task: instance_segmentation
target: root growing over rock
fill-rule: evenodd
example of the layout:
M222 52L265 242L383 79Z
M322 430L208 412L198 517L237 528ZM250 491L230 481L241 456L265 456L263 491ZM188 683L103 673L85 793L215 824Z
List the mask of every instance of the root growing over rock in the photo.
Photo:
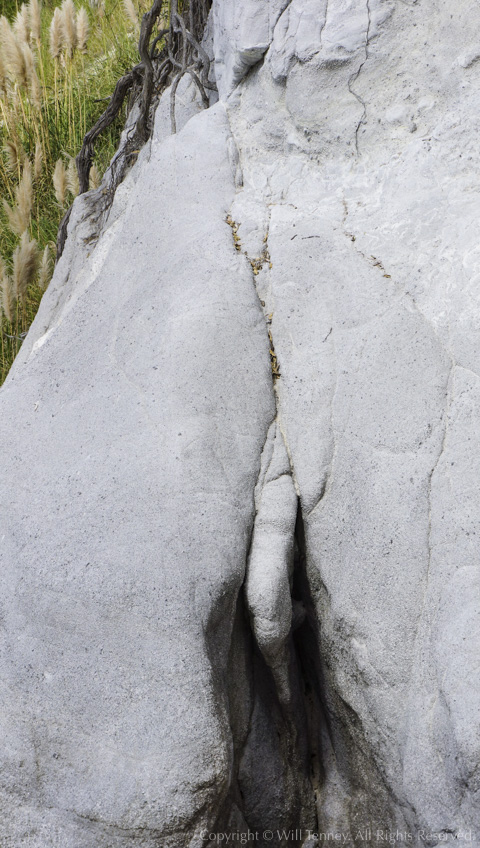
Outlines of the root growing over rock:
M85 135L81 149L76 158L80 194L88 191L90 171L92 165L96 140L114 121L124 104L126 97L130 95L130 108L137 102L139 106L139 114L120 153L112 163L110 183L104 197L105 210L110 206L116 189L123 178L132 160L132 153L142 147L151 135L154 109L162 92L171 84L170 103L170 113L172 133L176 133L175 106L176 92L180 81L186 74L190 76L199 91L204 109L209 107L207 90L216 90L216 84L209 81L210 59L201 44L202 37L212 0L154 0L151 9L142 17L138 49L141 61L118 81L107 107L94 125ZM57 262L63 252L71 211L71 207L61 220L57 240ZM163 12L168 11L169 26L154 33L155 26Z

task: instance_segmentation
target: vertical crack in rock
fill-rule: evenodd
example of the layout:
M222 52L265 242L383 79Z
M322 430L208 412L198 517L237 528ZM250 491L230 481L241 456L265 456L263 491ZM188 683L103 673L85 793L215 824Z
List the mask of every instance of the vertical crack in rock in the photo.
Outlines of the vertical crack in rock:
M263 240L263 250L259 257L250 257L247 251L242 249L242 244L238 234L239 224L232 219L231 215L227 215L226 221L232 229L232 234L235 250L242 253L246 258L252 269L253 283L266 325L269 344L269 352L274 394L277 413L276 418L283 439L289 462L291 475L297 495L301 496L295 473L291 452L285 430L281 418L278 391L278 380L281 376L274 342L272 326L273 312L268 312L265 301L261 297L257 284L257 277L266 266L271 271L272 265L268 246L269 224L268 222Z
M348 81L348 90L352 95L360 104L363 108L363 112L357 124L355 131L355 147L357 155L359 154L358 141L358 135L360 128L364 123L366 119L367 110L366 103L362 97L353 90L352 85L357 81L364 66L368 59L369 55L368 49L371 23L371 19L370 0L366 0L367 22L365 37L365 57L355 72L350 77Z
M324 688L316 610L309 583L307 571L307 550L304 525L300 502L298 503L295 532L295 560L292 591L293 603L292 627L294 648L298 663L303 689L309 746L310 762L310 773L316 807L325 777L322 753L322 732L326 730L329 736L324 705Z
M321 705L322 700L321 667L315 611L307 577L306 550L298 486L279 408L278 384L281 374L272 332L273 313L268 313L257 286L257 278L264 266L271 267L268 245L268 223L266 228L261 256L251 258L242 248L238 225L230 214L225 220L231 228L234 249L245 256L252 269L252 279L266 323L276 414L269 428L260 459L260 467L255 493L255 516L245 578L243 599L238 598L249 633L242 637L249 644L253 662L249 676L251 696L250 712L241 745L234 737L236 801L250 827L265 826L273 819L291 829L317 826L316 801L323 776L320 737L325 727ZM265 768L276 775L274 782L281 785L283 792L282 810L275 810L279 800L270 796L271 788L258 779L258 772ZM258 736L267 737L275 730L274 743L267 752L260 768L258 753L252 759L251 746L260 744Z

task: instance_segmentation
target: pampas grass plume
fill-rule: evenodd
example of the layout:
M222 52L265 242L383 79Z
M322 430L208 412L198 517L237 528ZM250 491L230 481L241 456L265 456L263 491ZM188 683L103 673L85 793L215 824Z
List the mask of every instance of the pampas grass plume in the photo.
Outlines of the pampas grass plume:
M32 49L28 43L21 43L21 49L25 66L31 102L34 104L37 109L40 109L42 104L42 97L41 88L35 65L35 58Z
M23 2L16 16L13 26L13 30L20 44L29 44L30 40L30 20L27 6Z
M12 262L13 266L13 282L14 292L17 298L21 301L25 300L29 285L33 283L37 274L38 262L38 252L36 240L31 240L26 230L21 235L20 243L13 252Z
M3 149L7 158L7 168L12 173L19 173L24 161L26 157L26 154L21 143L18 138L12 137L6 139Z
M50 251L48 244L44 249L40 263L38 283L41 289L45 290L47 286L50 281L52 272L52 267Z
M89 177L89 190L96 189L100 186L102 178L97 166L94 163L91 167Z
M83 5L79 11L77 17L77 42L79 51L83 53L87 53L87 44L89 33L89 23L88 14L85 7Z
M57 160L53 174L53 182L56 200L62 208L65 203L67 188L67 175L64 163L62 159Z
M15 193L15 204L12 209L5 199L3 201L4 210L8 219L10 228L16 235L21 235L28 229L33 203L33 197L32 174L30 161L26 158L21 179Z
M28 43L24 42L19 45L22 53L25 67L26 78L29 84L30 84L32 76L35 72L35 61L32 49L31 48Z
M137 14L132 0L123 0L123 5L125 13L128 18L135 28L139 23Z
M29 18L31 33L38 45L41 40L41 19L40 6L38 0L30 0L28 7Z
M12 279L7 273L3 261L0 256L0 289L1 299L0 304L7 319L11 324L13 320L14 304L15 299L14 295Z
M0 43L4 48L7 40L7 29L11 29L7 19L4 15L0 15Z
M16 37L4 15L0 19L0 41L3 47L4 56L9 74L18 82L20 86L25 86L27 81L27 76L24 56Z
M61 10L57 7L54 11L50 26L50 51L52 58L57 59L59 58L62 49L64 45L64 37L63 16Z
M67 170L67 188L75 198L79 194L79 180L75 158L70 158Z
M73 0L63 0L61 8L63 19L64 36L65 40L65 46L70 58L73 56L77 43L76 12Z
M40 82L36 70L34 68L30 77L29 82L29 88L31 100L35 107L40 110L42 106L42 92Z

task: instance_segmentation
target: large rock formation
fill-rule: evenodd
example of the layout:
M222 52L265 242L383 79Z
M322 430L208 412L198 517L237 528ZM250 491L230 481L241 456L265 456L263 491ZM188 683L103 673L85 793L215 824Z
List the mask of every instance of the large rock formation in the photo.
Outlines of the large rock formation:
M180 133L169 137L165 103L158 108L155 133L117 193L109 215L98 220L95 193L76 201L64 254L12 373L0 394L2 458L2 591L0 844L10 848L98 848L199 846L246 840L249 829L257 845L317 844L340 834L341 843L478 844L480 723L479 648L480 423L479 182L478 107L480 10L465 0L431 0L214 0L209 27L220 100L203 112L185 85L178 108Z

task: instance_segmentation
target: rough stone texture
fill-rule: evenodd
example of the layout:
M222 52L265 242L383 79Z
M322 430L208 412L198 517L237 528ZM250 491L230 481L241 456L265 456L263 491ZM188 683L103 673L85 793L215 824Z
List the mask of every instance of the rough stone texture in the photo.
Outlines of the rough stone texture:
M2 444L8 445L2 476L2 550L3 574L2 725L2 792L1 845L55 846L150 845L186 845L201 825L212 827L228 791L233 753L225 700L214 680L225 675L236 601L243 582L254 509L253 494L259 468L259 457L274 410L265 326L247 265L231 248L231 231L224 219L233 197L235 165L229 158L229 131L224 106L218 105L160 147L153 142L148 161L131 190L125 209L106 232L80 271L71 262L69 278L47 293L36 326L51 328L39 336L2 391Z
M264 204L269 218L258 216L258 234L267 235L270 261L257 275L257 286L272 318L271 330L282 376L277 385L278 406L304 515L309 579L321 628L321 649L325 678L324 697L339 774L348 788L343 813L319 803L319 822L323 830L340 825L355 839L355 828L368 822L381 828L433 833L430 844L453 842L479 821L478 784L480 697L475 679L479 653L478 600L478 469L478 305L475 296L478 192L475 100L479 73L474 46L465 49L465 35L473 26L470 5L438 2L430 6L384 3L297 3L293 0L278 22L267 58L231 100L231 119L243 166L244 189L235 202L238 236L254 244L251 210Z
M2 551L4 579L2 673L2 845L54 846L207 845L201 830L235 833L288 826L308 829L342 833L343 844L379 843L376 833L411 833L411 845L478 844L480 754L479 627L480 329L478 293L479 133L480 11L470 3L333 0L215 0L211 25L221 102L200 115L185 89L181 134L170 140L160 105L155 137L119 191L107 221L98 223L92 213L99 196L77 202L66 250L10 378L2 391ZM272 386L269 346L281 372ZM101 223L101 236L89 255L89 237Z
M288 0L232 0L224 0L224 2L213 4L214 34L213 38L216 78L221 99L227 97L251 67L261 60L271 44L275 25L281 13L288 4Z

